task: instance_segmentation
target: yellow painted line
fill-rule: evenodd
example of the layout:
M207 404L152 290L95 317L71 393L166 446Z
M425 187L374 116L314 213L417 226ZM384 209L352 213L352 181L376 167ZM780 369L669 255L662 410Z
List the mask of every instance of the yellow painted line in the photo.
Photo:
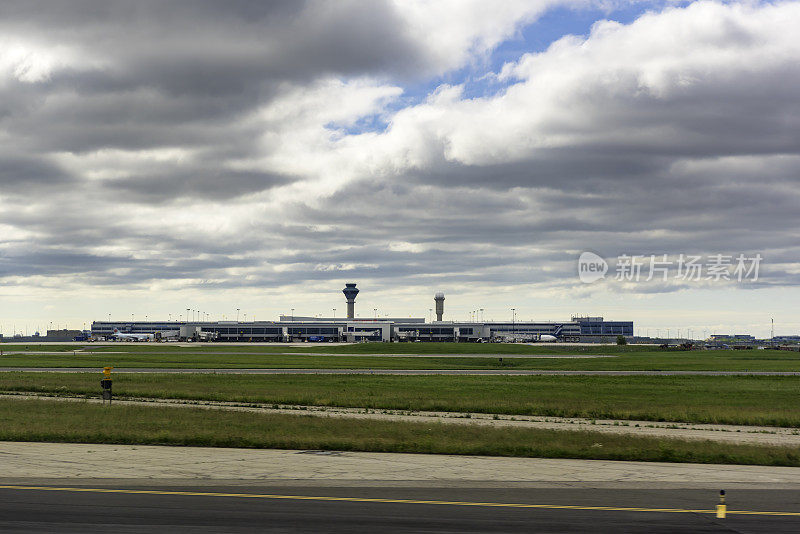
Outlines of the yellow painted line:
M36 486L0 485L0 489L99 493L153 495L184 496L225 497L260 499L348 502L439 505L540 509L606 511L715 514L716 510L706 509L656 508L601 506L563 505L543 504L454 501L341 497L267 494L233 493L178 491L144 490L97 488ZM727 510L729 514L800 517L800 512Z

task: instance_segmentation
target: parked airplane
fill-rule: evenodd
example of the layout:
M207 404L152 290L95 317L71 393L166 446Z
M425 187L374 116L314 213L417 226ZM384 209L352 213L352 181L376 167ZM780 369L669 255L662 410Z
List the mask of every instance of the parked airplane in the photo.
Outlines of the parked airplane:
M114 329L113 333L113 337L118 340L143 341L148 341L154 339L154 334L148 333L137 334L131 333L121 333L118 329Z

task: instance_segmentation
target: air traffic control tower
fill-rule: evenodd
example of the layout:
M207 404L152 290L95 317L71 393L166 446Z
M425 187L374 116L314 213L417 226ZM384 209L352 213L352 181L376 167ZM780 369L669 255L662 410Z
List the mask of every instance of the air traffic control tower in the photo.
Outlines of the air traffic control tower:
M343 290L347 303L347 318L352 320L355 316L354 309L355 299L359 291L356 287L356 283L346 283L346 286Z
M443 320L444 304L445 297L443 292L440 291L435 294L435 309L436 313L437 321L441 322Z

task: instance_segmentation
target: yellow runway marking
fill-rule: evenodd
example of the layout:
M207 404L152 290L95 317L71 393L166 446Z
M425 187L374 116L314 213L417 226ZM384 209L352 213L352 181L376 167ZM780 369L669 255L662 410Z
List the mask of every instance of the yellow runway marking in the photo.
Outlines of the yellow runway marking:
M567 510L608 511L715 514L716 510L706 509L655 508L602 506L565 505L543 504L508 503L428 500L395 499L292 495L207 492L146 490L68 487L0 485L0 489L97 493L149 495L184 496L223 497L279 500L299 500L370 503L412 504L488 507ZM727 510L728 515L754 515L800 517L800 512L761 511Z

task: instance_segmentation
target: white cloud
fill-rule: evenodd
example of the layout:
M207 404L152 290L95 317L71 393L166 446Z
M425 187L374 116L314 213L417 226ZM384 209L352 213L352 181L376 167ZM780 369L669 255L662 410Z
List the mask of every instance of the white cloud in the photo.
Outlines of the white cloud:
M565 37L543 53L529 55L503 69L502 78L514 82L501 95L480 99L462 99L457 88L445 87L426 103L397 112L384 139L367 139L386 153L387 160L413 167L434 161L437 153L447 160L474 166L536 157L538 149L583 146L623 146L681 151L697 149L697 143L706 143L711 151L720 150L719 140L698 129L692 118L705 113L713 129L726 117L713 115L735 110L739 102L759 97L759 109L741 111L758 113L769 121L797 96L786 87L772 85L781 79L793 86L800 78L800 40L795 39L795 29L800 20L800 3L759 6L703 2L684 8L644 16L628 26L608 21L596 24L589 38Z
M559 4L579 4L584 2L543 0L508 0L500 2L489 2L478 0L446 0L442 1L418 0L394 0L395 8L407 24L407 31L411 40L423 44L432 64L435 73L440 74L481 58L501 42L512 36L522 24L533 20L551 6Z
M74 55L62 47L58 49L21 42L15 39L4 38L0 40L0 79L13 79L25 83L35 83L47 80L55 68L63 66L73 59Z

